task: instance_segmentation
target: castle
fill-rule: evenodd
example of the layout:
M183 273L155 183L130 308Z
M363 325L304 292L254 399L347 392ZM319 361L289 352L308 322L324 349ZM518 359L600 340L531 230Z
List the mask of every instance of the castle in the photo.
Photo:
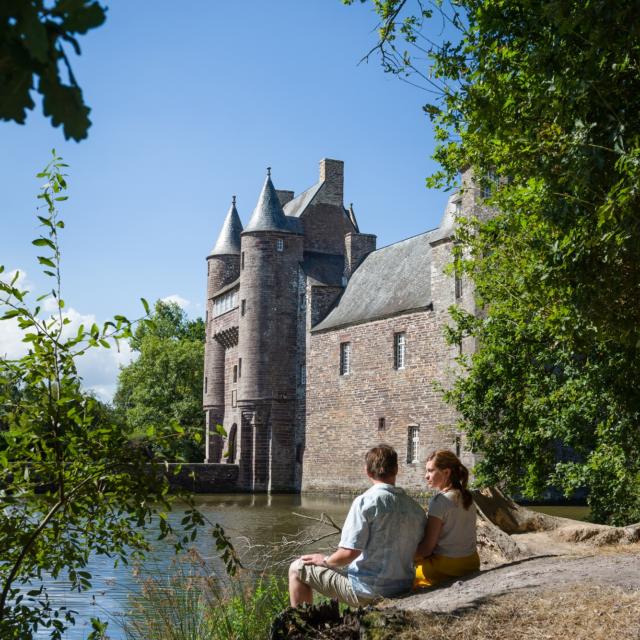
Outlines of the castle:
M323 158L318 183L300 194L274 188L269 170L254 212L243 229L234 198L208 260L205 364L203 405L206 417L206 462L238 464L238 489L250 491L317 491L356 490L369 486L363 472L363 454L378 442L394 445L400 457L399 485L414 491L424 491L424 461L430 450L445 447L456 451L467 464L473 464L473 455L466 450L464 436L455 430L456 412L443 401L438 387L451 381L459 348L445 343L443 329L450 321L448 309L454 303L473 310L473 296L468 284L445 267L452 262L453 233L456 214L476 211L475 188L466 188L450 197L439 228L376 250L376 236L361 232L352 207L346 209L343 204L344 162ZM461 349L474 349L468 338Z

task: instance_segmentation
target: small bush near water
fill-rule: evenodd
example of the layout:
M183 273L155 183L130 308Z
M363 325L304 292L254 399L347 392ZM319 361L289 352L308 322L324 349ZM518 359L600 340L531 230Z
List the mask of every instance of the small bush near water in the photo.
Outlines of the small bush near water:
M145 580L140 593L132 597L132 607L122 623L127 640L258 640L268 638L271 622L280 611L288 606L288 593L285 581L280 577L254 574L240 570L233 579L210 572L205 563L192 561L178 563L175 573L166 577L152 577Z

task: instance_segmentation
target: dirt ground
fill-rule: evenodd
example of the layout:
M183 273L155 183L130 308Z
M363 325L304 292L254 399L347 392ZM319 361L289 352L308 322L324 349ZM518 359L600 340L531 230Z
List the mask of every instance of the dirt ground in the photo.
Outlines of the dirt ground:
M488 599L525 590L541 591L576 586L617 587L625 591L640 591L640 545L634 544L619 548L611 548L594 550L588 548L576 549L576 545L572 545L573 555L544 554L518 560L484 570L471 576L402 598L384 602L384 606L390 606L400 610L448 613L478 606ZM521 534L529 537L542 534ZM542 540L537 540L535 545L542 544Z
M398 626L393 634L369 634L370 639L383 640L452 640L537 640L638 640L640 636L640 591L624 589L616 586L602 585L592 581L581 585L566 585L542 590L526 591L518 590L506 595L495 596L484 600L474 608L451 613L405 612L404 624Z

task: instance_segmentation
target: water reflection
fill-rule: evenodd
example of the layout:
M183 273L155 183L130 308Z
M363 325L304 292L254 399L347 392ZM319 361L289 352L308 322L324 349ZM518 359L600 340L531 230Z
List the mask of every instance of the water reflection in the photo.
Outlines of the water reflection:
M220 523L230 537L241 546L240 539L247 538L254 544L268 544L317 527L316 522L295 516L294 512L318 518L323 511L341 526L352 499L347 497L284 495L229 495L197 496L196 503L201 512L214 523ZM100 557L92 558L89 569L93 576L93 587L91 591L80 593L70 593L68 581L50 581L47 585L52 601L58 606L63 605L78 612L76 626L71 628L64 637L70 640L84 640L91 631L90 618L95 617L111 620L109 626L109 637L113 640L123 640L124 636L114 617L126 610L129 596L139 589L140 581L149 576L159 577L170 574L175 558L171 544L166 541L157 541L157 533L149 532L154 551L141 566L121 565L114 569L111 559ZM194 545L200 555L222 570L217 558L215 540L203 531ZM184 516L185 505L177 505L168 518L176 526ZM337 535L334 540L324 541L330 545L338 542ZM41 633L38 638L46 638L49 634Z

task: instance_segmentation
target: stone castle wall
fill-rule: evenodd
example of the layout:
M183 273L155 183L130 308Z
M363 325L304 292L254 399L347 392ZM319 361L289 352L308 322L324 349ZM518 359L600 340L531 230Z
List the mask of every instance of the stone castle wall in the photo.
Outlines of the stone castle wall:
M444 342L440 325L433 311L421 311L391 318L311 335L307 383L307 429L302 491L368 488L369 484L364 471L364 455L369 448L380 443L388 443L398 451L400 468L398 484L414 491L424 491L424 459L431 450L443 447L456 449L455 413L442 399L434 384L442 373L439 361L448 358L450 348ZM406 332L406 367L400 370L394 369L394 335L398 332ZM419 463L407 463L408 432L410 426L419 426ZM352 366L349 375L339 375L340 347L341 342L350 342ZM380 428L380 418L384 418L384 429Z

